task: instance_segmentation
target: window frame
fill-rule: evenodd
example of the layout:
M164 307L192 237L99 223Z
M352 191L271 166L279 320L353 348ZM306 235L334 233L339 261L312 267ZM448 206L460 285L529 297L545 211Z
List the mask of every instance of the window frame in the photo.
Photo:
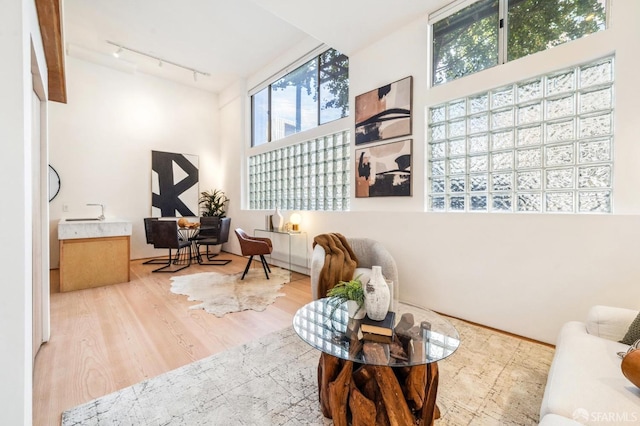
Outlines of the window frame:
M494 67L490 67L446 81L437 84L434 82L435 74L435 67L433 46L434 40L434 25L443 20L482 0L458 0L430 14L428 18L428 50L429 64L427 73L428 81L428 87L430 88L446 84L459 79ZM498 7L498 21L499 25L498 32L497 54L498 58L495 68L530 55L526 55L515 59L508 59L509 25L509 0L495 0L499 2ZM611 0L604 0L605 26L602 32L610 27L610 15ZM550 49L548 48L531 54L535 54ZM587 35L594 34L601 31L587 34ZM573 41L578 39L568 40Z
M347 102L345 115L325 122L321 122L321 78L322 56L332 50L337 52L347 58L347 70L346 79L349 80L348 67L348 56L338 50L323 45L314 49L285 68L274 74L249 90L250 117L249 121L250 131L250 139L249 144L250 148L257 148L274 142L278 142L297 134L312 130L336 121L344 119L349 117L349 95L347 95ZM274 140L272 120L273 106L272 86L277 82L295 73L312 61L316 61L315 84L316 109L315 114L316 125L314 126ZM256 144L255 141L255 133L256 131L254 119L256 113L254 96L265 90L267 91L267 109L266 113L267 119L267 134L266 141Z

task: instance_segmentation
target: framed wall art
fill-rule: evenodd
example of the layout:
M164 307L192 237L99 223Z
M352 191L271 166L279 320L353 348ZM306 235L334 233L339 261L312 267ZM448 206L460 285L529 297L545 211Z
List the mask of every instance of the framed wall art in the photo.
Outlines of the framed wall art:
M152 151L152 208L151 217L158 217L198 216L198 199L199 195L198 188L199 177L198 162L198 156L194 155Z
M355 168L356 172L356 198L391 196L412 196L411 184L412 140L408 139L355 150L356 162Z
M412 102L412 76L403 79L357 96L355 100L355 144L357 145L410 135L412 124L411 110Z

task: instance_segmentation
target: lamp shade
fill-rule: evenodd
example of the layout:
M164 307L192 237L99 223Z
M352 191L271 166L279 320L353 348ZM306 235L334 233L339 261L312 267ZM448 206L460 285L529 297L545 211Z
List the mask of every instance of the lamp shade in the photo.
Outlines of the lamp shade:
M294 231L298 231L302 219L300 214L298 213L293 213L292 215L291 213L289 220L292 225L292 230Z

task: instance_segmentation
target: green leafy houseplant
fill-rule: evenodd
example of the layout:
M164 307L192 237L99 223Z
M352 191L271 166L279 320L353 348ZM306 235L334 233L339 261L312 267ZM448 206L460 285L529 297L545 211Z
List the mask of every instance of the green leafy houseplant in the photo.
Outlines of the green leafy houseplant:
M350 301L356 302L358 307L354 315L359 314L363 308L364 310L364 290L359 276L349 281L341 281L328 291L327 296L331 298L330 302L333 306L331 317L339 306L344 303Z
M225 217L227 204L230 200L222 190L217 190L204 191L200 193L199 204L201 207L201 212L203 216L212 217L210 216L222 218Z

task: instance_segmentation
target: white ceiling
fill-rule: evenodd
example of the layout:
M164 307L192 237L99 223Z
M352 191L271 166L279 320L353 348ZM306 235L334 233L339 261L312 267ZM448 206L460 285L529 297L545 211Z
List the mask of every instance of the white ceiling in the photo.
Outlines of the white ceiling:
M349 55L402 25L439 8L452 0L325 0L321 2L292 0L65 0L63 13L65 42L70 55L124 70L143 72L204 89L217 92L232 84L239 78L246 78L300 42L312 38ZM116 48L108 44L107 40L210 74L195 81L191 72L164 63L161 68L157 61L126 51L117 59L112 56Z

